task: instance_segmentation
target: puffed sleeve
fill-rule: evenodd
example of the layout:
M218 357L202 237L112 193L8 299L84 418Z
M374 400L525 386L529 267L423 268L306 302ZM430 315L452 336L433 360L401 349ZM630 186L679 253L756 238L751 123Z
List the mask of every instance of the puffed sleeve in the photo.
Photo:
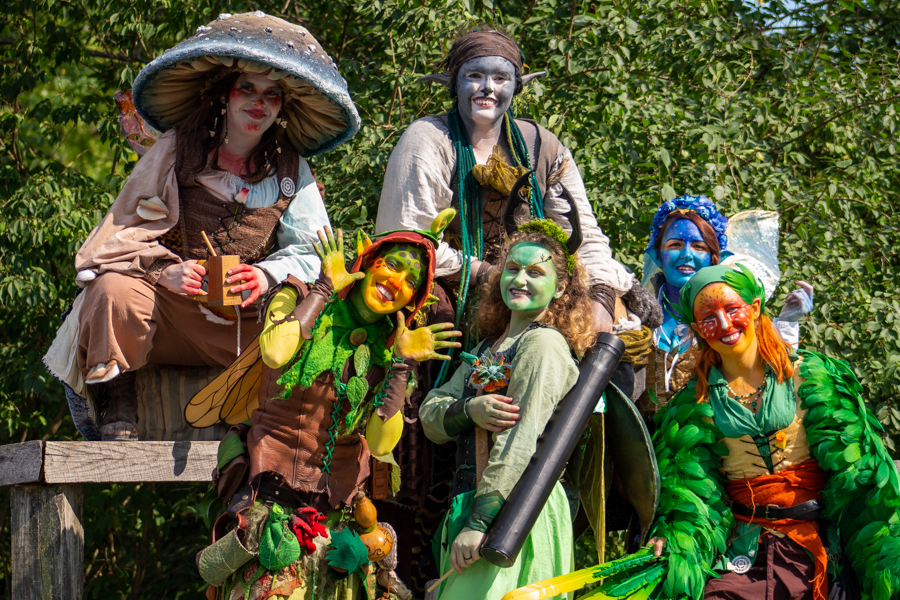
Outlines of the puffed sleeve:
M591 285L604 284L615 290L617 296L621 296L630 290L635 278L626 268L613 258L608 239L599 226L587 196L582 178L569 150L560 144L560 153L551 168L551 173L559 169L565 163L566 167L559 183L551 186L544 205L547 216L560 224L570 234L571 229L563 215L569 211L569 206L562 194L562 185L570 192L578 209L583 237L583 242L578 252L586 268Z
M315 232L331 225L322 198L307 162L301 158L297 180L299 190L281 217L277 234L277 250L255 265L264 271L275 282L281 282L291 275L304 282L313 282L318 275L321 264L312 244L319 241Z
M376 221L376 233L401 229L416 229L427 230L436 216L451 205L453 194L450 184L455 172L456 155L446 126L439 117L426 117L412 123L402 136L391 154L386 170ZM436 249L436 277L447 277L459 271L462 264L462 254L441 240Z

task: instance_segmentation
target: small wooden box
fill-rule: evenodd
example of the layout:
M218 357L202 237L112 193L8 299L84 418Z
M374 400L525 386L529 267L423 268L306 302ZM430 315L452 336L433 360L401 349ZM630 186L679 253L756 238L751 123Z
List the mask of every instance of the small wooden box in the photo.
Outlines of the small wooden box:
M230 285L225 283L227 271L240 264L240 257L236 255L224 255L207 258L208 282L208 306L226 306L239 305L242 301L241 293L230 293L230 288L240 284L236 283Z

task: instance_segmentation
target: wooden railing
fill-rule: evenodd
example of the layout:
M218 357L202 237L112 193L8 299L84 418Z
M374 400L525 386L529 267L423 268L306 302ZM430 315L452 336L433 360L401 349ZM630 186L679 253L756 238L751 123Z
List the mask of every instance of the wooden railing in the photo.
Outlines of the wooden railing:
M209 482L216 463L217 442L73 442L30 441L0 447L0 488L11 487L12 573L12 599L33 600L56 598L82 600L84 578L83 483Z

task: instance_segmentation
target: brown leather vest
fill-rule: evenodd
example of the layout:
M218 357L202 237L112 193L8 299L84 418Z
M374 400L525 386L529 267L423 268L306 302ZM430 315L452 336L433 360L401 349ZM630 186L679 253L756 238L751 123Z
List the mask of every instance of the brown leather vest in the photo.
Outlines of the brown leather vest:
M699 349L695 346L687 350L681 355L670 353L667 359L664 351L653 345L646 369L646 388L636 404L644 416L652 416L662 407L666 406L675 393L681 390L693 375L699 356ZM672 362L677 359L669 384L669 391L666 391L665 380L665 370L672 367ZM650 387L655 392L659 405L655 404L651 399L649 393Z
M247 439L251 465L250 479L262 473L274 473L284 478L284 483L295 490L323 496L331 510L343 503L350 504L369 474L369 451L364 437L355 431L335 440L330 463L331 477L323 472L327 445L334 422L332 414L337 395L334 384L334 375L328 371L315 380L312 386L304 390L294 390L289 398L283 400L277 397L281 387L276 383L281 371L264 367L260 387L260 407L253 412L251 428ZM345 418L349 408L349 402L344 401L339 414L340 419ZM383 369L373 367L371 375L383 377Z
M237 202L224 202L195 181L191 166L198 163L197 156L187 156L180 149L176 156L176 175L179 188L179 223L161 238L161 243L186 260L190 259L199 260L209 258L209 253L200 234L205 230L218 255L239 255L242 263L252 264L266 257L274 247L280 218L296 192L300 156L292 146L286 144L277 156L277 174L281 187L278 200L273 205L253 210ZM294 185L285 185L288 178Z
M539 194L542 198L547 188L546 183L553 163L558 157L561 145L557 138L549 131L540 127L533 120L516 119L528 146L531 168L535 169L538 182L541 187ZM506 234L503 228L502 215L506 205L507 197L487 185L482 187L483 260L496 264ZM457 249L462 247L461 238L460 219L454 219L445 232L446 239L450 246ZM459 211L455 168L450 184L453 194L451 206ZM520 206L516 213L516 222L524 222L530 220L528 208ZM447 124L447 116L441 116L442 121Z

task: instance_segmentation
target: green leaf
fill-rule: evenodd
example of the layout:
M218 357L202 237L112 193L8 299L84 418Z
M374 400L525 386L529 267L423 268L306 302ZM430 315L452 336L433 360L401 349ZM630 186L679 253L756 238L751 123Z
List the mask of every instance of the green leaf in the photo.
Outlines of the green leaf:
M662 187L662 200L664 201L669 200L678 196L678 195L673 187L666 182Z
M626 32L630 35L635 35L638 30L638 24L631 19L626 17L624 20L626 25Z
M370 351L367 345L364 343L357 346L353 356L355 373L359 376L364 377L368 374L370 364Z
M351 404L354 410L362 403L369 389L369 385L367 380L358 376L351 377L347 384L346 389L347 397Z
M671 157L668 151L664 148L660 148L659 155L660 159L667 169L671 166Z

